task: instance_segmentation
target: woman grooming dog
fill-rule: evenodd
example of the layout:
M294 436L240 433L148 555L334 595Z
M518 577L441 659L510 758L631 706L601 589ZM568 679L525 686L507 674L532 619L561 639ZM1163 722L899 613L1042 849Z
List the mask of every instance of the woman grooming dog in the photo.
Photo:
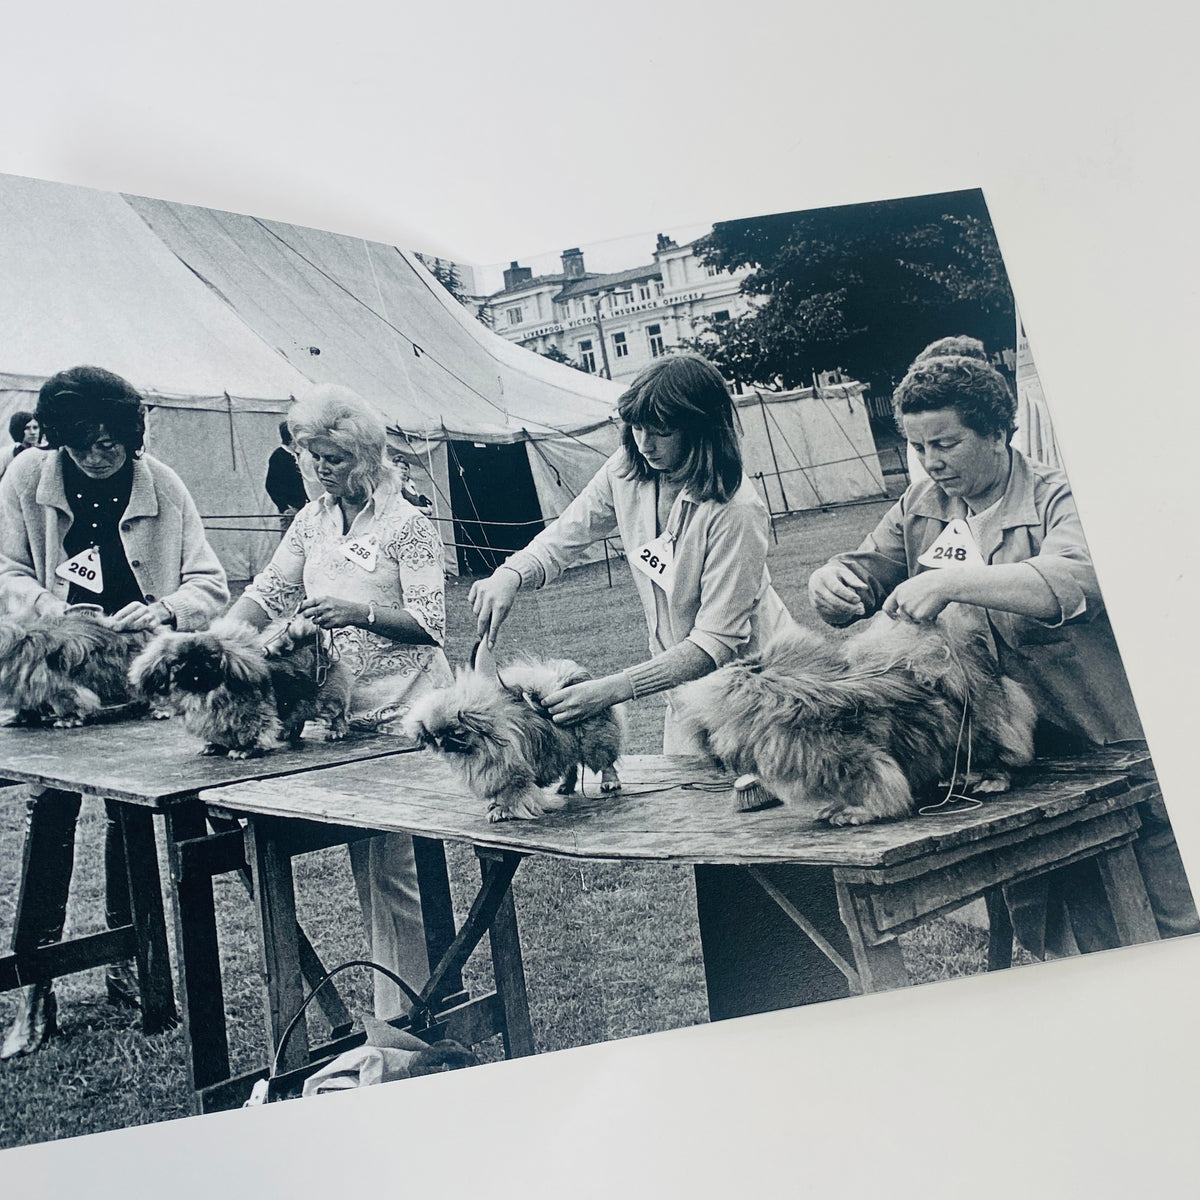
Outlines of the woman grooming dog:
M225 574L206 539L195 504L175 472L144 452L145 410L142 395L124 379L99 367L79 366L50 377L40 389L35 415L49 450L17 456L0 481L0 590L9 606L52 618L75 604L98 605L118 629L133 633L165 626L186 630L200 628L229 601ZM57 862L49 877L25 881L25 888L37 888L38 904L22 890L13 932L14 950L27 950L61 939L70 882L79 795L53 789L31 792L26 840L54 846ZM0 1049L0 1059L34 1052L55 1030L55 997L49 981L36 981L22 990L19 1011ZM123 843L114 809L109 805L105 843L107 927L131 923ZM105 983L110 1001L137 1006L137 987L127 964L110 966Z
M839 555L811 575L809 599L824 621L840 627L882 611L898 619L929 623L939 617L982 630L994 647L1001 671L1025 687L1039 711L1038 751L1064 754L1143 736L1068 483L1063 473L1032 461L1009 445L1015 426L1016 402L1005 380L970 339L942 339L916 359L894 394L895 418L929 478L915 481L855 552ZM1094 861L1057 871L1050 882L1051 904L1043 915L1031 889L1008 888L1015 926L1024 944L1036 953L1069 951L1072 933L1079 950L1093 950L1117 944ZM1165 816L1146 811L1135 849L1162 936L1200 931L1200 925L1171 828ZM1062 920L1064 901L1070 914L1070 932Z
M415 699L453 681L442 647L445 628L443 549L432 524L403 496L401 479L385 458L386 432L382 419L350 389L323 386L295 403L286 417L291 433L325 491L299 511L271 561L230 610L229 616L262 629L273 619L298 613L332 635L333 652L356 676L350 714L351 725L399 735L401 720ZM412 840L406 835L389 833L350 846L351 863L368 933L371 956L418 989L429 973ZM376 1017L390 1020L406 1011L408 1002L396 985L377 973L374 998Z
M491 644L520 592L549 584L591 543L619 532L646 616L651 658L622 672L569 686L542 698L557 722L571 724L621 702L672 689L756 651L792 619L771 585L767 562L770 514L744 473L733 405L722 376L699 356L683 354L665 358L640 373L618 402L623 443L563 514L523 549L470 589L479 635ZM710 1013L714 1018L742 1015L845 994L844 980L741 867L701 865L694 870L705 950ZM663 753L702 753L685 721L678 720L668 697ZM816 917L831 941L850 954L830 881ZM772 881L794 896L813 892L812 871L799 867L770 871Z

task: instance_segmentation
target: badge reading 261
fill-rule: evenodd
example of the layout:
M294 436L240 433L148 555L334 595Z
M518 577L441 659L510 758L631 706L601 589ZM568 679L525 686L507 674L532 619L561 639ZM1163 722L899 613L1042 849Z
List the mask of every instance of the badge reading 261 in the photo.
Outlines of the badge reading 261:
M649 570L656 572L660 577L665 574L667 563L649 549L649 547L644 547L641 552L641 560Z

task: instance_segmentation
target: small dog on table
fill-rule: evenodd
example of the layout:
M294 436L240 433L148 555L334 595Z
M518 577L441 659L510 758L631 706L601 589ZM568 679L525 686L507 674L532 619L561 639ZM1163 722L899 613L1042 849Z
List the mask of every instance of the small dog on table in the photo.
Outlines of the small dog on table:
M482 643L475 648L470 669L458 669L454 684L419 699L408 712L404 731L419 743L442 754L461 775L467 787L487 805L488 821L537 818L557 806L542 790L559 781L558 796L569 796L576 790L580 763L600 773L603 793L621 789L615 763L622 750L623 723L612 709L571 726L556 725L542 705L542 698L558 689L592 678L584 668L569 660L519 659L498 671Z
M51 723L58 728L78 726L98 716L103 709L129 704L136 699L127 678L130 662L149 642L150 633L117 630L111 618L90 607L72 607L60 615L11 617L0 620L0 703L17 710L11 724L36 725Z
M748 773L735 784L740 810L748 811L777 802L815 804L815 818L836 825L858 825L912 814L917 801L947 783L979 793L1007 790L1010 770L1032 762L1036 709L1023 687L1001 674L984 636L943 623L920 625L880 615L860 633L840 642L796 625L776 636L759 654L727 666L678 690L674 706L715 760L734 771Z
M297 618L261 633L242 622L219 619L207 631L184 633L165 631L157 634L130 666L130 681L143 697L162 699L182 715L187 729L205 741L200 754L245 759L299 742L306 720L323 720L330 740L344 738L353 679L346 666L330 658L320 630L305 618Z

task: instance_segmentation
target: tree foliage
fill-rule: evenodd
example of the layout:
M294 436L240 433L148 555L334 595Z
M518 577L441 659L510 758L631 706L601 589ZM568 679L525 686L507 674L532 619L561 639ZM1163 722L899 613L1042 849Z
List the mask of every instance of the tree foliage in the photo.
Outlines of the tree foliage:
M742 284L742 293L755 298L755 308L744 316L708 325L694 346L713 360L727 377L742 383L791 387L807 385L817 371L840 367L871 385L877 394L889 394L917 353L932 340L952 333L979 336L992 353L1015 347L1015 317L1012 293L981 192L967 191L900 200L798 212L718 223L696 246L704 263L729 270L755 268Z
M589 373L583 365L567 356L562 349L551 342L544 351L537 351L540 355L558 363L568 366L585 373Z

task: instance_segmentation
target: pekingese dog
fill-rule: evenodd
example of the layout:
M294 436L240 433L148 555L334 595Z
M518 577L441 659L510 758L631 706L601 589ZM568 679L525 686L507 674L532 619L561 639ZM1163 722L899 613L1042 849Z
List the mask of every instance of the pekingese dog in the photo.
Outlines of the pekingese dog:
M222 618L205 631L192 633L160 632L131 664L129 681L146 698L162 698L182 714L187 728L205 741L201 753L247 759L299 741L306 721L320 719L326 723L330 740L345 737L353 677L343 664L329 659L315 626L299 617L289 624L260 634L247 624Z
M880 616L859 634L839 642L797 625L777 636L760 654L727 666L678 690L674 706L680 717L692 725L714 759L732 770L757 775L764 799L817 804L816 818L834 825L857 825L912 814L918 797L932 796L939 783L972 787L975 792L1001 792L1009 787L1009 771L1032 761L1036 710L1024 688L1001 675L985 638L944 624L920 625Z
M0 702L16 710L13 724L37 725L52 722L55 727L79 726L105 708L130 703L136 698L126 678L132 658L146 646L150 633L115 630L111 618L91 609L71 608L61 615L10 617L0 620Z
M457 672L454 684L417 700L407 715L405 731L422 745L438 751L460 772L468 788L487 804L488 821L538 818L549 808L561 807L541 790L559 781L557 795L568 796L576 790L580 762L601 774L601 791L612 792L621 788L614 764L621 753L624 725L616 712L609 710L571 726L556 725L542 706L542 698L555 690L592 678L586 670L572 661L522 659L504 666L497 674L481 664Z

